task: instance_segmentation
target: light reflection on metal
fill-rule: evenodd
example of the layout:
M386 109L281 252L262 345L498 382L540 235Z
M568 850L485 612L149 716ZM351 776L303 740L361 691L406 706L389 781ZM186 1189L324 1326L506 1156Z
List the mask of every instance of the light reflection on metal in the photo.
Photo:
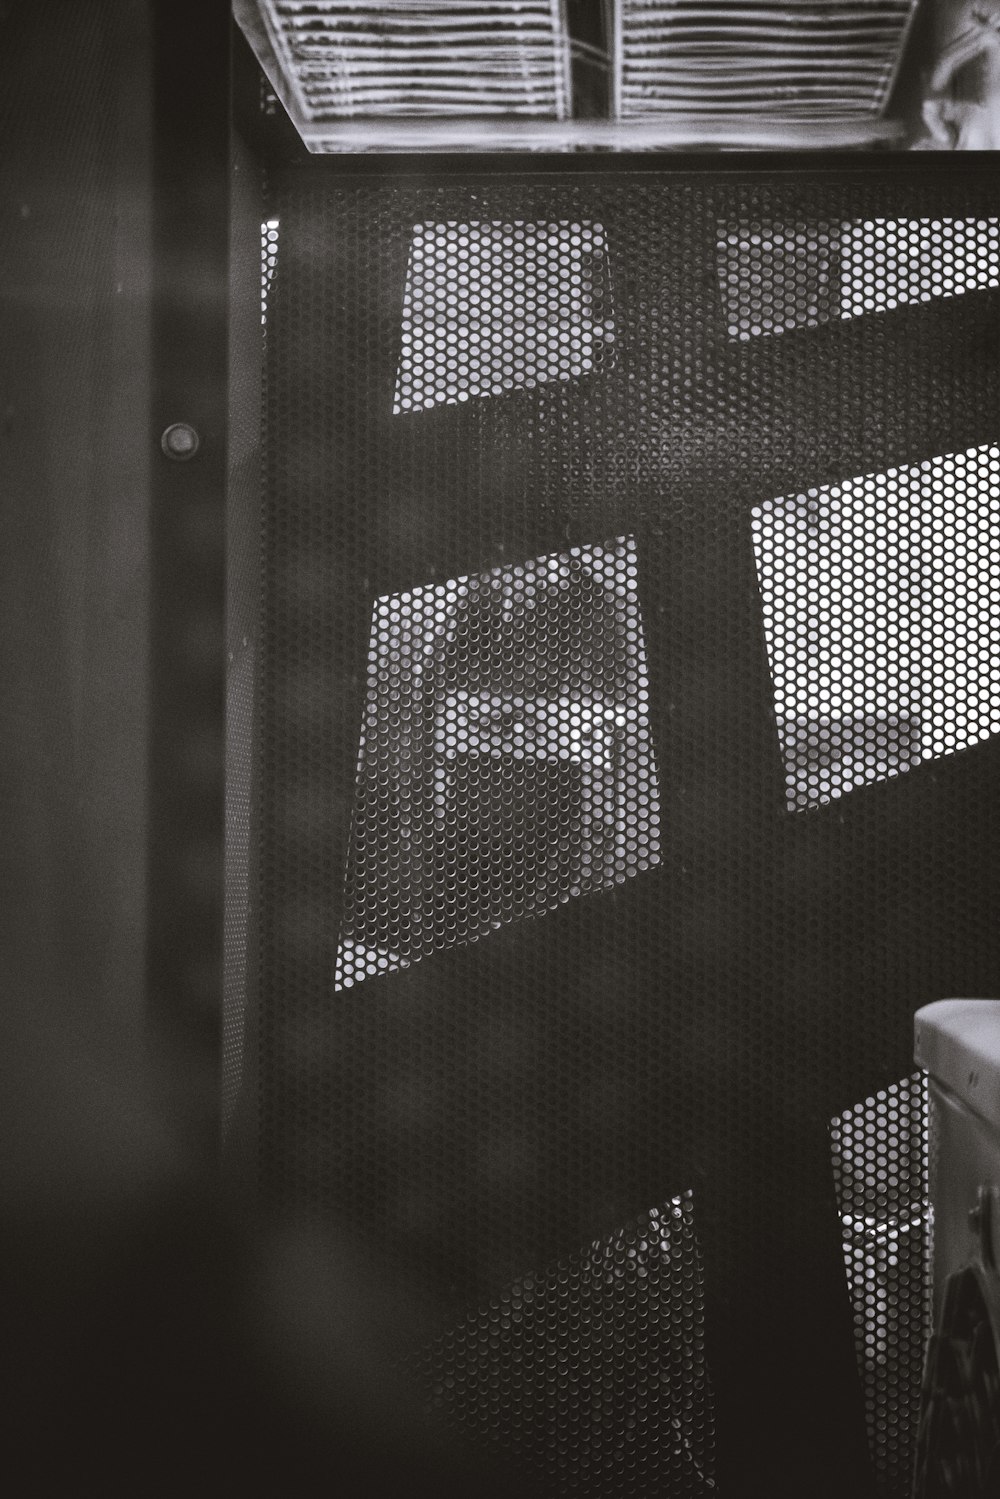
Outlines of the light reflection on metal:
M266 328L268 301L277 265L279 238L279 219L273 218L261 223L261 324Z
M899 120L860 113L787 120L706 113L629 120L573 119L562 121L499 119L400 119L395 121L368 119L297 125L306 147L313 153L415 152L484 153L495 151L562 152L593 149L621 151L694 150L700 147L739 150L789 150L850 149L881 144L888 146L903 143L907 127Z

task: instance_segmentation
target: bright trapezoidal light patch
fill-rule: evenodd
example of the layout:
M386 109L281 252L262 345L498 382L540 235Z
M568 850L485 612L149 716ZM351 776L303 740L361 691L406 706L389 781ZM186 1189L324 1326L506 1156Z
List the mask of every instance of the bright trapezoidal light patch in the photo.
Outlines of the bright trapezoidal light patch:
M659 803L648 715L648 686L633 540L621 538L378 599L375 604L345 905L336 979L337 989L408 964L436 950L475 940L508 922L541 914L583 893L611 888L659 862Z
M393 408L397 414L574 378L610 366L614 341L606 236L600 223L518 222L424 223L414 228L404 298L400 355Z
M828 802L863 784L893 776L920 762L965 749L1000 731L1000 447L986 445L766 502L752 512L752 527L779 731L785 759L788 805L793 810Z
M913 218L791 223L720 223L717 250L721 291L729 335L740 340L838 320L1000 286L1000 219Z

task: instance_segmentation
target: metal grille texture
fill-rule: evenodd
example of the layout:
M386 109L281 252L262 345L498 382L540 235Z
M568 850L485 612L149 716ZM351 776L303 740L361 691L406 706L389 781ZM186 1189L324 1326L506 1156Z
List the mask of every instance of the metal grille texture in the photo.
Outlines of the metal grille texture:
M925 1347L932 1323L930 1270L931 1232L928 1174L928 1104L926 1078L920 1072L889 1086L832 1120L833 1161L843 1230L843 1248L853 1308L857 1353L865 1391L868 1434L875 1465L884 1493L910 1494L913 1436L918 1424Z
M720 225L982 220L992 188L982 167L737 174L646 169L408 179L342 175L316 163L274 172L266 216L280 220L281 264L268 292L265 400L266 507L257 779L259 842L258 1174L266 1195L350 1226L392 1279L419 1285L436 1307L438 1337L402 1354L426 1381L427 1399L480 1439L512 1450L553 1494L593 1495L740 1493L747 1473L773 1495L905 1494L913 1437L912 1365L924 1331L922 1095L909 1076L913 1010L941 994L993 992L998 968L995 723L996 292L988 287L797 328L780 338L738 338L719 264ZM436 291L415 339L415 244L455 287L451 308L491 296L503 328L526 282L512 245L518 225L546 245L546 313L519 330L546 343L558 305L569 363L554 379L472 379ZM585 226L614 274L614 360L598 361L577 286ZM814 285L838 307L841 260L813 239L794 246Z
M224 1139L230 1135L241 1098L253 1087L245 1072L247 1059L253 1062L251 995L255 973L254 926L251 909L255 858L255 723L260 615L260 554L262 345L261 320L268 278L272 275L275 229L260 225L260 171L253 154L236 138L233 149L231 209L230 384L226 647L226 800L222 1094L222 1129Z
M621 0L617 10L618 29L617 64L618 111L623 117L701 111L740 113L755 112L777 117L878 112L886 105L915 6L915 0L838 0L819 6L808 0L787 0L767 5L709 0L668 0L668 4L640 0Z
M568 39L560 0L520 0L514 5L488 0L397 0L245 0L236 11L248 26L264 25L285 81L307 121L367 116L371 117L435 115L482 116L513 114L564 119L570 111Z
M684 1193L538 1275L523 1278L433 1342L415 1362L430 1391L431 1403L469 1434L519 1453L544 1493L580 1489L607 1493L660 1491L709 1495L713 1490L713 1435L710 1390L705 1362L702 1278L690 1193Z
M266 328L268 295L276 271L277 265L280 226L278 219L270 219L261 224L261 283L260 292L261 314L261 324Z
M441 402L454 403L559 379L569 379L610 365L614 340L604 229L600 224L455 223L415 227L403 311L400 360L396 386L395 411L419 410Z
M923 760L964 749L1000 730L1000 448L990 444L879 474L867 475L764 504L753 511L753 527L790 807L805 807L840 796L867 781L898 774Z
M338 987L398 967L452 943L476 940L507 921L542 913L588 890L608 889L658 862L658 816L648 717L648 682L637 602L635 548L625 539L604 547L576 548L481 576L390 596L375 605L343 939L338 952Z
M748 222L719 225L719 271L731 335L742 341L840 317L844 319L1000 285L1000 219L965 219L952 218L874 219L842 222L784 223Z

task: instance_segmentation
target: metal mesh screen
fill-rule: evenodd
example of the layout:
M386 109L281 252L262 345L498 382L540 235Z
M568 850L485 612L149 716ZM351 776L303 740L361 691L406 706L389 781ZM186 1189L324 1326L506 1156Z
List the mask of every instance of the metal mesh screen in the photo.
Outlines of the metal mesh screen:
M535 386L544 381L569 379L609 365L614 343L605 235L600 223L459 223L418 225L414 231L403 310L400 359L394 410L407 411Z
M648 720L648 683L637 600L635 546L626 538L603 547L580 547L486 574L390 596L376 602L350 859L344 934L338 954L338 986L401 966L443 946L477 939L507 921L541 913L584 892L610 888L658 862L657 799Z
M910 1494L913 1438L919 1416L925 1342L931 1331L932 1315L929 1267L931 1228L928 1179L928 1106L926 1078L921 1072L889 1086L832 1121L833 1159L843 1230L843 1249L853 1307L858 1359L865 1390L869 1440L884 1494Z
M719 225L718 264L730 335L744 341L756 335L778 333L800 326L813 326L834 317L846 319L1000 285L1000 219L940 217L797 223L742 222Z
M231 1132L245 1078L248 1034L254 1034L248 1004L255 977L253 917L255 706L259 655L262 341L260 313L273 263L275 230L262 225L260 251L257 244L261 189L259 166L248 149L235 137L232 168L230 276L230 390L226 648L226 833L222 1090L222 1127L224 1139Z
M923 760L966 748L1000 730L1000 448L986 445L880 474L867 475L764 504L753 511L753 527L790 808L805 807L837 797L866 782L897 774Z
M430 1393L430 1403L472 1436L516 1452L547 1490L635 1495L657 1491L707 1495L713 1491L714 1456L710 1390L705 1362L702 1281L691 1194L686 1192L542 1273L519 1280L435 1341L415 1363Z
M841 244L841 317L849 317L940 297L953 296L1000 284L1000 220L995 218L976 220L944 218L929 220L876 220L846 225Z
M260 292L261 312L261 324L266 328L268 295L277 267L280 222L276 219L270 219L261 224L261 288Z
M994 611L997 370L994 291L984 285L868 317L840 317L841 235L787 240L814 309L790 337L742 339L719 259L720 225L983 220L992 187L978 167L734 175L621 169L428 180L341 177L317 163L275 174L268 215L281 221L281 262L267 305L265 580L260 715L260 1178L267 1194L347 1222L394 1276L420 1283L438 1308L440 1338L415 1358L434 1400L469 1430L516 1451L553 1494L703 1493L714 1422L718 1492L738 1492L748 1472L769 1495L862 1493L875 1456L880 1494L902 1494L913 1432L909 1361L923 1331L924 1263L876 1224L851 1285L864 1327L888 1316L902 1373L858 1367L842 1247L845 1223L916 1212L915 1093L896 1081L909 1072L913 1009L942 994L996 989L999 893L989 808L996 796ZM656 1247L649 1207L688 1193L681 1214ZM554 378L519 379L516 361L568 351ZM543 245L548 289L521 315L532 279L527 245ZM608 266L614 267L614 359L593 357L610 319ZM898 1176L896 1206L865 1196L883 1168ZM830 1118L840 1118L840 1214L829 1152ZM584 281L603 284L601 313L584 304ZM481 322L480 364L461 316Z

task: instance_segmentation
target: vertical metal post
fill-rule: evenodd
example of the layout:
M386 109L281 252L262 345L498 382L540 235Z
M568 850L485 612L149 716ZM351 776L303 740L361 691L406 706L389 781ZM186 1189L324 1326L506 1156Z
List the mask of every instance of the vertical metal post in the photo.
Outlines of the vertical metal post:
M152 458L148 935L147 949L150 1040L156 1076L170 1121L184 1143L208 1160L216 1153L219 1126L223 897L224 558L227 463L229 92L230 17L226 0L156 0L153 6L154 63L152 382L148 437Z

